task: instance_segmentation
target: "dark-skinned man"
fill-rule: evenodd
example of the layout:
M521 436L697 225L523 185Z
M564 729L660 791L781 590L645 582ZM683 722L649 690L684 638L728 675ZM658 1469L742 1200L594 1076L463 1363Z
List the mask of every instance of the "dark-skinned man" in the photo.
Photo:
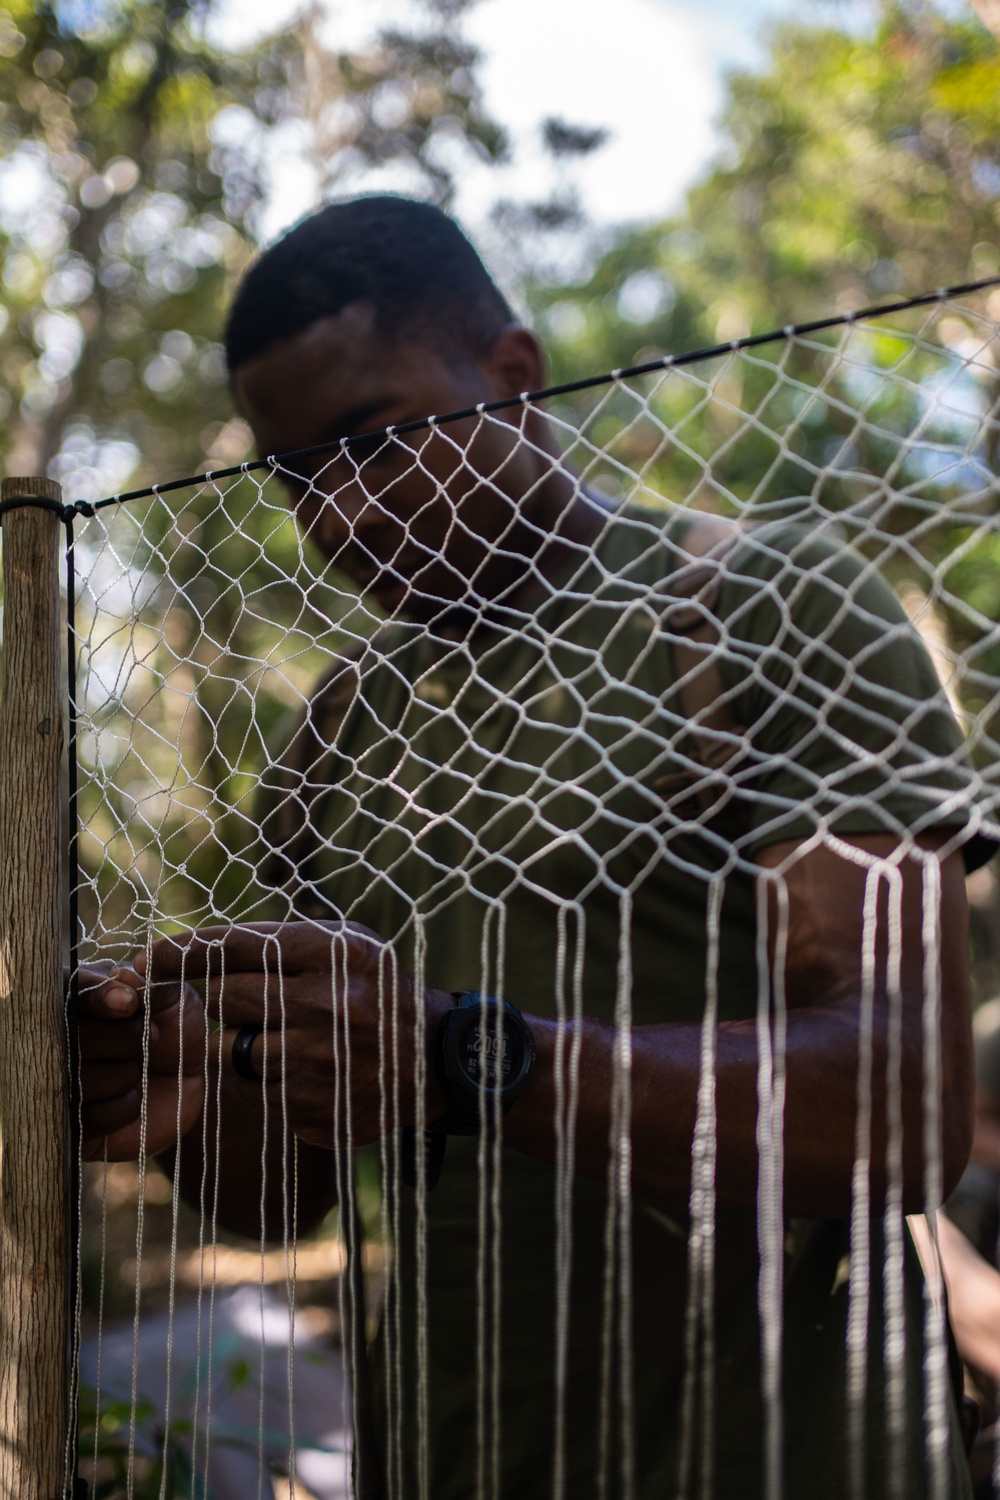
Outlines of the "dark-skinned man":
M221 1070L219 1217L235 1231L260 1234L263 1099L271 1103L265 1220L278 1236L284 1223L282 1109L298 1143L299 1232L318 1222L335 1198L334 1148L345 1146L347 1120L333 1118L347 1055L332 1040L349 1033L351 1146L381 1141L397 1230L395 1291L378 1348L384 1463L393 1494L464 1500L496 1470L502 1497L569 1496L764 1495L779 1466L787 1498L930 1494L935 1461L950 1498L968 1493L953 1407L927 1447L922 1284L916 1258L905 1245L893 1369L902 1370L905 1429L894 1445L887 1431L882 1212L892 1182L887 1057L898 1024L899 1212L921 1210L936 1169L946 1194L969 1153L972 1089L964 866L983 857L959 735L920 643L874 571L821 535L776 521L744 532L721 522L698 544L685 516L627 504L612 513L561 458L544 412L529 404L284 465L280 472L304 533L390 619L333 670L275 756L259 817L267 855L257 879L285 902L279 922L218 928L154 944L149 990L144 961L91 991L84 1120L91 1153L136 1154L139 1007L155 1007L147 1146L175 1169L178 1028L184 1018L181 1189L199 1201L204 1106L215 1142L214 1100L202 1101L203 1011L178 985L206 971L212 1066ZM377 196L331 205L292 231L249 270L226 331L234 396L262 455L290 452L543 388L544 360L451 220L429 206ZM769 1073L757 1017L762 981L765 1004L784 1006L782 1204L759 1231L781 1263L783 1436L761 1394L763 1302L756 1208L763 1161L774 1161L758 1102ZM713 1367L685 1380L692 1157L707 1036L714 1070ZM483 1349L477 1298L481 1189L496 1137L477 1130L483 1113L501 1125L500 1345ZM871 1147L861 1198L871 1250L863 1382L849 1411L847 1329L857 1143ZM395 1178L400 1127L433 1123L424 1246L417 1247L416 1194ZM459 1052L459 1037L514 1055L525 1078L512 1103ZM609 1142L614 1142L620 1210L610 1282L605 1274ZM569 1082L575 1076L571 1200L556 1204ZM690 690L708 662L715 697L693 733ZM572 1228L572 1274L556 1274L558 1215ZM925 1013L940 983L939 1047L925 1056ZM938 1158L927 1150L927 1094L939 1102ZM426 1326L418 1324L418 1248L426 1255ZM481 1369L487 1382L485 1431L477 1428ZM606 1361L605 1295L617 1318ZM501 1427L491 1428L492 1371Z

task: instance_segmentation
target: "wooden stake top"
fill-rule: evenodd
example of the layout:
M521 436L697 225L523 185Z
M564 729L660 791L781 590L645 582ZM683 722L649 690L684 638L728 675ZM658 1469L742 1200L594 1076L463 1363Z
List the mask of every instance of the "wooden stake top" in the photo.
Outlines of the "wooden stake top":
M27 476L25 477L10 477L0 480L0 503L23 497L44 498L59 502L62 498L61 483L45 476Z

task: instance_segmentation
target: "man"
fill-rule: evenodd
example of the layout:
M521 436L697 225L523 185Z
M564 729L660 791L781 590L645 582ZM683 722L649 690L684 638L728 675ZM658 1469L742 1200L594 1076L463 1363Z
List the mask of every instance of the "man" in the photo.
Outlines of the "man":
M900 1217L950 1190L969 1152L971 1058L963 859L977 825L958 733L919 642L871 569L805 528L772 523L745 533L719 522L700 541L685 517L627 505L613 515L559 456L544 412L525 401L489 417L481 407L545 386L540 345L515 319L458 228L436 209L392 197L331 204L266 252L243 280L226 333L234 395L262 454L286 454L376 430L375 439L278 465L304 533L360 591L359 611L390 618L339 663L277 755L262 816L267 886L284 894L283 922L218 929L153 946L148 1002L141 999L147 960L94 993L84 1121L93 1153L138 1150L136 1062L100 1058L138 1033L140 1003L155 1010L147 1149L179 1154L182 1190L196 1203L203 1189L202 1140L221 1143L206 1179L224 1225L281 1235L290 1214L284 1118L296 1139L298 1229L317 1223L344 1182L336 1149L379 1141L396 1265L379 1347L380 1442L388 1491L401 1496L765 1495L830 1496L968 1492L953 1407L925 1356L922 1284ZM203 1015L177 985L204 972L221 1100L202 1097ZM398 434L430 413L459 412L464 420Z

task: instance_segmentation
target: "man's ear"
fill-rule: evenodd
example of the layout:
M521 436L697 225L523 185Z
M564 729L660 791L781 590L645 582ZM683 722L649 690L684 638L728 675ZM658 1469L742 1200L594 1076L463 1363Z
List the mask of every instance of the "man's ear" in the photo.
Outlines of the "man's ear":
M538 338L532 331L517 323L512 323L505 326L489 354L480 361L480 368L495 393L495 400L519 395L525 391L534 391L544 388L547 373L545 356Z

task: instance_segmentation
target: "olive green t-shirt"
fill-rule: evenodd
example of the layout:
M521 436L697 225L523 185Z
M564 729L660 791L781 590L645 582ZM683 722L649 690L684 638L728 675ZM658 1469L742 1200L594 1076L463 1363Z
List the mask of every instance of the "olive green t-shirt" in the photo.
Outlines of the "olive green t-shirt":
M284 803L264 829L299 911L367 923L433 988L501 992L529 1016L585 1015L637 1025L701 1021L712 984L721 1021L754 1017L760 996L752 862L755 851L778 840L952 827L959 841L976 832L975 779L963 758L962 739L921 643L879 575L854 554L796 525L771 523L739 538L716 575L693 569L682 549L684 519L626 508L554 589L539 588L533 611L423 628L395 621L314 703L285 755ZM688 1493L750 1497L764 1494L764 1417L757 1225L755 1215L720 1209L715 1219L709 1325L690 1311L688 1205L639 1199L609 1239L605 1184L577 1175L565 1210L552 1166L506 1149L494 1183L477 1140L451 1137L440 1184L428 1195L420 1271L413 1191L401 1187L389 1204L397 1235L395 1270L379 1343L382 1430L395 1495L416 1498L424 1465L430 1500L467 1500L498 1464L503 1500L551 1496L558 1448L566 1498L621 1494L630 1467L638 1500ZM783 1463L786 1500L847 1495L847 1222L787 1223L783 1267ZM905 1434L891 1460L908 1498L928 1494L923 1415L925 1404L922 1279L907 1238L902 1303ZM862 1469L869 1497L886 1494L884 1244L873 1222ZM708 744L692 735L677 675L691 664L677 649L693 619L709 621L714 669L730 708ZM948 1497L968 1493L952 1420ZM717 943L707 941L709 902L722 891Z

